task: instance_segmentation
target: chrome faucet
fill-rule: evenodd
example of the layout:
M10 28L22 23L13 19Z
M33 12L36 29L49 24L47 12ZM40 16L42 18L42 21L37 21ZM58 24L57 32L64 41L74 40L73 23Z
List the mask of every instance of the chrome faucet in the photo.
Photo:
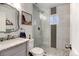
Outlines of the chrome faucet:
M11 39L10 38L10 35L7 35L7 40Z

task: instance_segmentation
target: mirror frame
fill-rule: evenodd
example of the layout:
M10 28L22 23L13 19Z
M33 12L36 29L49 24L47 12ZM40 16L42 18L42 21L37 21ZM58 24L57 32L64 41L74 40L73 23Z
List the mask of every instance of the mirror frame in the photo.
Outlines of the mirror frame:
M6 29L6 31L6 32L0 31L0 33L9 33L18 31L20 27L19 24L19 14L20 14L18 10L14 7L6 3L0 3L0 4L4 4L11 7L11 8L16 9L17 13L18 11L17 19L18 17L17 22L17 24L18 28L16 30L8 32L7 31L8 30L10 29Z

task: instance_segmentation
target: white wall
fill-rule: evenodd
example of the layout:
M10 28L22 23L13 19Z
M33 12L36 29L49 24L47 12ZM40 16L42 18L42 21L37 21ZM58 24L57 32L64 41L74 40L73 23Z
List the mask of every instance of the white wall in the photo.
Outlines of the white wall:
M73 3L70 5L71 9L70 7L71 11L70 9L71 13L70 16L71 14L70 23L71 23L70 27L71 25L70 29L70 33L71 37L70 36L72 45L72 50L70 55L76 55L77 56L78 55L79 57L79 4L75 3Z
M33 7L32 3L21 3L21 11L24 11L32 15ZM32 37L32 26L26 25L21 25L22 28L26 30L25 31L27 36L28 39L30 34Z
M57 14L55 14L59 16L59 23L57 25L57 48L64 49L65 49L65 44L69 44L70 42L70 4L65 4L57 6Z

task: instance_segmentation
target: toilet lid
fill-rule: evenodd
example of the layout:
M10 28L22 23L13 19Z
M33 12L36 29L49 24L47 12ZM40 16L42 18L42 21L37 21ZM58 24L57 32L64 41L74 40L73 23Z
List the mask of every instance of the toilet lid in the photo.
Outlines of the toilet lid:
M30 50L30 52L34 54L40 54L44 53L44 50L42 48L36 47Z

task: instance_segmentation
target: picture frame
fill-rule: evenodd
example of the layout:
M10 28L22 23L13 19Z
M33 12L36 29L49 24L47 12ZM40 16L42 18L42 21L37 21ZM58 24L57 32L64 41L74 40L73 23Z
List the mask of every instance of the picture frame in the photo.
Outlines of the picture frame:
M26 25L32 25L32 15L24 11L22 11L22 19L20 20L22 20L21 24Z

